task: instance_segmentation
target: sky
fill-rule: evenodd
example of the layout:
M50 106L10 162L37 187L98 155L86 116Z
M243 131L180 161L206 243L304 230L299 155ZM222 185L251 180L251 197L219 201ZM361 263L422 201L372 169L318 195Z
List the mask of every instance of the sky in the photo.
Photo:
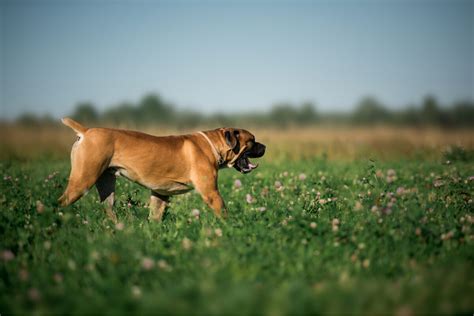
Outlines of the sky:
M445 0L315 1L172 1L168 2L117 0L52 1L0 0L0 35L0 86L1 118L12 119L24 112L48 114L58 117L71 113L78 102L92 102L100 110L128 101L136 103L147 93L157 93L180 108L199 110L205 113L223 112L228 113L268 109L277 102L303 103L307 101L314 102L320 111L350 111L363 96L372 95L391 108L403 107L420 102L428 94L435 95L442 104L474 99L474 1Z

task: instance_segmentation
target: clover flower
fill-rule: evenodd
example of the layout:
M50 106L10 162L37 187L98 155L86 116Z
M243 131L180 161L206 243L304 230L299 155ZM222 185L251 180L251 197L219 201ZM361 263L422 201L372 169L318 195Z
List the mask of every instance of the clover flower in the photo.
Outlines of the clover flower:
M36 209L39 214L43 213L45 208L44 204L39 200L37 200L36 203Z
M38 289L36 288L30 288L27 293L28 297L30 300L35 302L40 300L41 296L41 295Z
M44 249L49 250L51 249L51 241L48 240L43 243Z
M387 172L387 174L386 179L387 183L391 183L395 181L397 179L396 172L394 169L389 169Z
M58 273L55 273L53 276L53 280L57 283L62 283L63 279L63 278L62 274Z
M454 231L450 231L446 233L443 233L441 236L442 241L443 240L447 240L451 239L454 235Z
M189 251L192 247L192 241L186 237L184 238L183 238L182 242L182 246L184 250Z
M355 211L360 211L363 207L361 202L360 201L356 201L354 208Z
M253 195L247 194L246 195L246 202L250 204L254 202L255 201L253 197L251 196Z
M399 196L401 196L407 193L408 191L403 187L398 187L396 191L396 194Z
M198 209L194 209L191 211L191 215L195 218L198 219L200 216L200 211Z
M157 263L157 266L161 269L167 271L171 271L172 269L172 268L164 259L160 259Z
M1 255L2 259L6 262L13 260L15 257L14 253L12 251L8 250L3 250Z
M339 226L340 222L339 219L335 218L332 221L332 230L333 232L337 232L339 230Z
M362 265L364 268L368 268L370 265L370 260L368 259L364 259L362 263Z
M19 273L18 274L21 281L27 281L29 277L29 273L28 270L24 269L20 269Z
M142 260L141 264L143 269L148 271L152 269L154 267L155 263L153 259L148 257L144 257Z
M136 298L140 297L142 295L142 291L141 291L140 287L139 287L135 285L131 287L131 292L133 297L134 296Z
M234 181L234 187L237 189L242 187L242 183L241 180L237 179Z
M283 190L284 187L283 186L281 182L279 181L275 181L274 185L276 190L279 191Z

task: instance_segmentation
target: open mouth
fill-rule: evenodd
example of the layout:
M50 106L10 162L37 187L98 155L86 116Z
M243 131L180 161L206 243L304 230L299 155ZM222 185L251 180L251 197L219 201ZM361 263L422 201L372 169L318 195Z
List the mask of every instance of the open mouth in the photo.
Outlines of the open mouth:
M246 154L243 155L237 160L234 166L235 169L242 173L246 173L250 172L254 169L258 167L258 163L254 164L249 160Z

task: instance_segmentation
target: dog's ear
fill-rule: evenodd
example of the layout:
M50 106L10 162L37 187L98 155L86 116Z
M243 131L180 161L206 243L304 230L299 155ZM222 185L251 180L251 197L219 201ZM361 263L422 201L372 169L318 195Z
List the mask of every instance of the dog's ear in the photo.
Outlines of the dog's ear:
M226 129L224 133L225 139L228 146L233 150L237 147L238 143L239 132L238 130L230 129Z

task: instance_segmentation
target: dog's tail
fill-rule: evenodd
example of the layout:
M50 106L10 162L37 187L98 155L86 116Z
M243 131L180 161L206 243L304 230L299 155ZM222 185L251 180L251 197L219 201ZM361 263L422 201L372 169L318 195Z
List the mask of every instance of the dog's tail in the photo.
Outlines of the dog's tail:
M78 135L84 134L88 129L89 128L85 127L79 123L69 118L66 117L61 119L62 123L67 126L74 130Z

